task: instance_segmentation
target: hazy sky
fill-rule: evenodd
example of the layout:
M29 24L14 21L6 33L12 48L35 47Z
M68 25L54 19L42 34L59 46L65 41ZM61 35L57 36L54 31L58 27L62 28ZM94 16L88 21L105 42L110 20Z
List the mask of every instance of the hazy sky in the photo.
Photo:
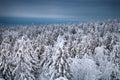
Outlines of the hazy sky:
M120 0L0 0L0 17L29 17L46 18L87 18L85 17L90 18L94 17L98 18L103 17L109 18L116 17L120 17Z

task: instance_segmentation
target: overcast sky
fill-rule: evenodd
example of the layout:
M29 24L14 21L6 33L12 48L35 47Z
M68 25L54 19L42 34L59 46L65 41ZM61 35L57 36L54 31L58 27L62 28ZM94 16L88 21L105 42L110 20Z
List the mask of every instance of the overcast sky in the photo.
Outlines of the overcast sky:
M111 18L116 17L120 17L120 0L0 0L0 17L28 17L45 18L87 18L85 17L90 18L94 17L98 18L105 17Z

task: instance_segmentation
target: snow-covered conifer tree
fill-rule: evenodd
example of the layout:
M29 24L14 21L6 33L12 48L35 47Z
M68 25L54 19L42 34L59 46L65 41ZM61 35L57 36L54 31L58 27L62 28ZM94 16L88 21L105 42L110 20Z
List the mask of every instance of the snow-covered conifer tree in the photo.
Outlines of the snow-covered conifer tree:
M12 72L13 77L14 75L14 80L35 80L34 74L32 73L33 71L33 64L31 63L33 60L32 56L33 52L33 50L30 40L26 37L28 36L23 35L25 36L23 36L19 39L17 39L17 40L14 47L14 51L15 51L12 56L13 56L12 62L13 60L12 64L15 65L14 70Z
M53 80L60 77L64 77L70 80L72 79L71 76L72 78L71 70L70 72L70 67L67 61L67 55L68 54L64 53L64 42L65 42L63 37L62 36L58 36L57 41L54 47L53 56L53 62L51 66L51 69L54 69L51 75L51 76L50 80Z

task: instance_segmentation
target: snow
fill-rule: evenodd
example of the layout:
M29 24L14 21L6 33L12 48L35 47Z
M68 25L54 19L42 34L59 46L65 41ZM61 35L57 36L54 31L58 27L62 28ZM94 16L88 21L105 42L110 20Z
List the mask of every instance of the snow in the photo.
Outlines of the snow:
M4 80L6 79L0 78L0 80Z
M99 70L98 70L96 65L94 61L92 59L86 58L82 58L84 59L72 59L71 69L73 74L74 74L74 80L95 80L99 79L100 74L101 74Z
M95 55L96 53L95 57L95 61L100 65L102 65L106 63L107 59L106 55L103 54L105 54L105 50L103 46L99 47L96 47L95 50Z
M5 28L0 27L0 79L5 80L120 80L120 31L119 33L120 27L120 20L110 20L112 21L107 21L90 23L70 24L63 24L65 25L58 24L39 26L34 25L30 27L29 26L17 25L19 26L9 27L8 24Z
M63 49L64 41L63 37L62 36L58 36L57 41L55 44L54 49L53 47L54 51L53 53L53 57L54 61L53 59L54 62L58 57L59 54L60 56L60 48L62 50Z
M63 77L60 77L54 80L69 80Z

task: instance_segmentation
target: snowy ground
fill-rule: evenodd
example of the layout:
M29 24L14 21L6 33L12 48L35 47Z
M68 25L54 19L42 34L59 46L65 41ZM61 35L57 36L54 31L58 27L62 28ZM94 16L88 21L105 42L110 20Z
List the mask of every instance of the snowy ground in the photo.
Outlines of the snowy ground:
M41 26L37 26L33 25L32 27L19 25L17 26L7 26L1 25L0 30L0 80L120 80L120 20L107 20L109 21L99 22L90 23L70 24L66 25L62 24L47 25Z

